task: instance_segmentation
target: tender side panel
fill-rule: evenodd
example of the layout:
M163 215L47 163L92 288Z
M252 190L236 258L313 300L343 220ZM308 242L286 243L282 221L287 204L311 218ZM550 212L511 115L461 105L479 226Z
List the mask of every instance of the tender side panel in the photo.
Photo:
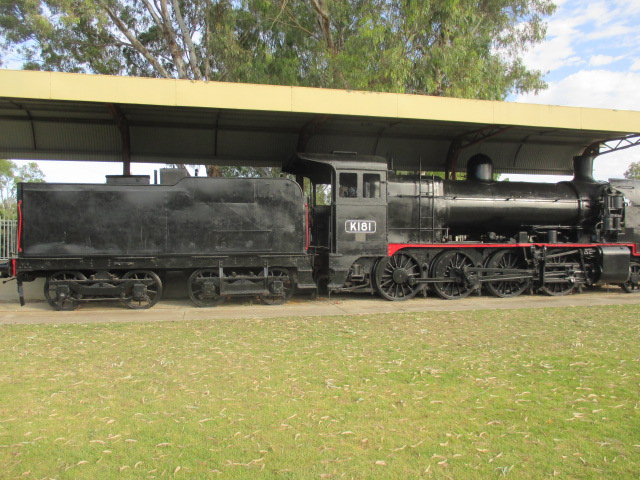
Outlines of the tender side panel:
M23 209L22 257L32 257L118 255L215 255L235 253L302 254L305 248L304 204L300 188L293 182L286 180L188 178L173 186L137 186L49 184L22 184L20 191Z

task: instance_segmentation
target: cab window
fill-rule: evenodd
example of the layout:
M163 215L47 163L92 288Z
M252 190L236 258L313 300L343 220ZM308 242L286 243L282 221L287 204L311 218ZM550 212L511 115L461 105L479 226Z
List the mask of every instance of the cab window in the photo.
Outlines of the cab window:
M364 198L379 198L381 194L381 189L380 174L363 174L363 194Z
M355 198L358 196L357 185L357 173L341 173L339 179L339 193L340 197L347 198Z

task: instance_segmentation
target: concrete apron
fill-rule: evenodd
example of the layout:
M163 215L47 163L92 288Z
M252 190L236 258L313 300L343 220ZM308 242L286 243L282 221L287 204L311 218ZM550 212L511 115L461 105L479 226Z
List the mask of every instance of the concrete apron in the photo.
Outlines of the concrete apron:
M59 312L52 310L44 299L42 279L25 285L27 306L19 307L15 281L0 286L0 324L9 324L139 322L208 320L252 318L307 317L335 315L399 314L417 312L435 312L481 310L587 306L632 304L640 306L640 294L626 294L617 286L586 290L581 294L575 294L562 297L551 297L543 295L522 295L518 297L505 299L488 296L471 296L462 300L449 301L431 296L425 299L421 296L403 302L390 302L376 296L347 294L314 299L298 295L283 306L263 305L258 299L244 298L234 299L214 308L200 308L193 306L186 294L186 279L176 278L166 284L166 294L158 304L149 310L130 310L117 301L86 304L71 312Z

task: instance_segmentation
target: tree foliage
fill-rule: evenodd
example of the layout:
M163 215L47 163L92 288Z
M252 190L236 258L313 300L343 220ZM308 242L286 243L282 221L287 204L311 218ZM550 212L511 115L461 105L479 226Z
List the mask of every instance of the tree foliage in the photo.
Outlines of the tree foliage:
M0 39L3 55L11 52L21 58L25 69L289 85L364 90L499 100L514 92L535 92L545 87L541 72L527 69L520 58L526 49L542 40L545 34L544 19L556 9L550 0L16 0L0 3ZM234 167L207 166L208 176L228 175ZM255 168L241 175L271 175Z
M12 160L0 159L0 217L14 217L16 213L16 192L17 184L23 182L44 182L44 175L36 162L31 162L19 167Z
M503 99L511 92L537 91L545 86L541 72L527 69L520 60L523 51L545 38L545 19L555 8L551 0L149 0L17 0L0 3L0 33L5 53L11 51L24 59L24 68L60 71L309 86L423 94L486 99Z
M638 162L632 162L627 169L624 174L624 177L630 179L636 179L640 180L640 161Z

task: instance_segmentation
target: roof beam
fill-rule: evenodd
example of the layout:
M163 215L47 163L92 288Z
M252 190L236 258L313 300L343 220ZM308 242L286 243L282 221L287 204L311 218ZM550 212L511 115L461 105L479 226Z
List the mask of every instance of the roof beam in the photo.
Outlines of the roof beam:
M626 136L604 141L595 142L585 149L584 155L596 156L614 152L640 145L640 134L632 134Z

